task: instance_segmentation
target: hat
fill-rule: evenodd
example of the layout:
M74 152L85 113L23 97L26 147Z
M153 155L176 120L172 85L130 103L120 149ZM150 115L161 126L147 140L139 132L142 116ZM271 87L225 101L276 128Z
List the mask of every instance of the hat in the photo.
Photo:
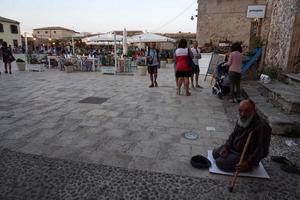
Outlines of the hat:
M211 166L211 162L205 157L201 155L197 155L192 157L190 162L193 167L201 169L205 169L210 167Z

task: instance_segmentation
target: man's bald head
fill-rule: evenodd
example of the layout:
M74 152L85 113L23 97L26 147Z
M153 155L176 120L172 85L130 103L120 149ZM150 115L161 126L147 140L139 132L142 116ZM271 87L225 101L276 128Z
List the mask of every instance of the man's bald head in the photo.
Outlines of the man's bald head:
M242 100L239 105L239 115L241 120L243 121L249 119L249 117L253 116L253 115L255 112L255 105L253 101L249 99L245 99L247 100Z

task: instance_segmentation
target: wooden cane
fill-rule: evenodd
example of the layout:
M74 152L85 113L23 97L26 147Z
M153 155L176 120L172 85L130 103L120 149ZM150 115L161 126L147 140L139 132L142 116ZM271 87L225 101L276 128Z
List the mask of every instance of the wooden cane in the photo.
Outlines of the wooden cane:
M241 165L244 159L245 154L246 152L251 139L253 131L251 131L248 136L244 147L239 161L238 165ZM229 192L233 192L233 189L238 176L240 172L241 171L237 170L236 171L233 178L232 179L229 187L228 188Z

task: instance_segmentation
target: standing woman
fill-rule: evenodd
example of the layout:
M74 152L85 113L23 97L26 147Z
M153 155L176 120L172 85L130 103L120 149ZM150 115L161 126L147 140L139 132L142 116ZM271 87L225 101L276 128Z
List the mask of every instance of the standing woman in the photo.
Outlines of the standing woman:
M177 95L180 95L180 92L182 84L184 84L184 85L186 96L190 96L191 94L189 91L189 78L190 78L192 74L192 69L190 65L189 67L189 59L192 59L191 54L189 54L189 50L187 47L187 42L185 39L181 39L179 42L178 47L175 52L176 62L176 77L178 81L177 82L177 87L176 91Z
M5 73L9 73L9 74L13 73L11 71L11 62L15 60L12 53L10 48L8 47L6 42L3 42L1 47L2 51L3 60L5 68Z
M234 103L236 98L238 100L240 97L240 81L242 73L242 48L240 43L238 42L234 43L233 43L231 47L231 52L227 63L223 64L223 66L227 64L228 66L229 64L229 71L230 89L230 102Z

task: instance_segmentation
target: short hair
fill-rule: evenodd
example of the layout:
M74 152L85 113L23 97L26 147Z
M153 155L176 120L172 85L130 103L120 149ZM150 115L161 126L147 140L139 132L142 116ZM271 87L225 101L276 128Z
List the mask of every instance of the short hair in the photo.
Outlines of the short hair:
M236 51L240 52L241 54L242 52L242 47L240 42L236 42L232 44L231 47L231 52Z
M185 39L181 39L178 44L178 48L186 48L187 46L187 40Z
M7 42L4 41L2 44L2 46L6 47L7 46Z

